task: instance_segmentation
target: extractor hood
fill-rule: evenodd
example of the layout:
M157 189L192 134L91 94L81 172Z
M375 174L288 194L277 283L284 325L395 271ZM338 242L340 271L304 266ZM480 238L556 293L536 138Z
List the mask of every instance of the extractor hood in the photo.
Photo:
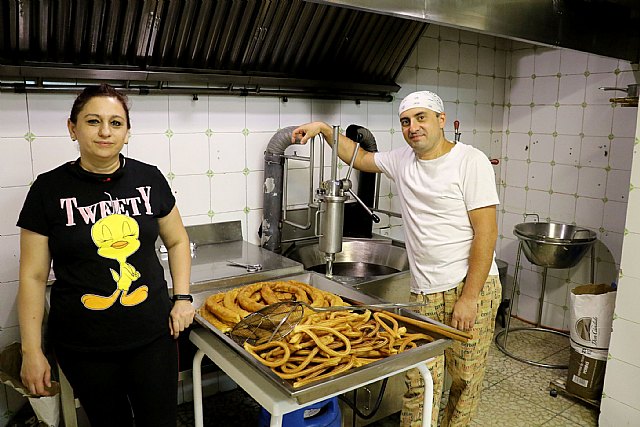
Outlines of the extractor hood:
M126 91L143 94L166 93L253 95L365 100L370 99L390 100L399 87L394 81L423 33L430 23L543 45L563 47L636 62L640 60L640 0L254 0L0 0L0 91L77 91L79 85L97 81L108 81Z
M300 0L59 0L0 0L0 89L17 91L78 90L73 85L97 80L108 81L129 91L145 94L164 92L175 93L249 95L308 96L337 99L391 99L391 94L399 89L395 79L428 23L407 18Z
M640 0L374 0L314 0L320 3L347 7L411 19L542 45L566 48L630 61L637 64L640 59Z

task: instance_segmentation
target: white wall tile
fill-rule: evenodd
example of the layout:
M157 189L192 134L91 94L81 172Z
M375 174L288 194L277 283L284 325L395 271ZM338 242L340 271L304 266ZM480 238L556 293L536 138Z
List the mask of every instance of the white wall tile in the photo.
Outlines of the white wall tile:
M460 31L460 30L451 27L441 26L440 29L440 37L442 40L451 41L459 41L460 35L459 37Z
M246 99L242 97L209 96L209 128L214 132L241 132L246 126Z
M492 122L492 117L493 111L489 106L481 105L476 105L475 111L474 128L479 132L487 132L491 130Z
M419 91L428 90L437 93L438 91L438 77L439 73L435 70L427 69L419 69L416 73L416 80L417 84L416 89ZM397 112L397 108L393 110Z
M466 43L474 45L478 45L478 38L479 34L480 33L463 30L461 30L459 35L459 39L461 43Z
M0 129L0 138L14 137L18 137L22 138L30 129L28 120L26 94L17 94L4 92L0 94L0 114L3 118L3 123Z
M457 72L459 68L459 45L457 42L447 41L440 42L439 58L438 67L442 70Z
M246 216L247 220L247 234L245 238L248 242L257 245L261 245L260 237L258 235L258 231L262 222L263 212L261 208L256 210L252 209Z
M613 73L593 73L588 75L586 79L585 98L585 102L590 105L594 104L611 106L609 99L618 96L624 96L624 93L612 91L605 91L600 89L600 87L611 87L616 85L616 75Z
M507 57L506 52L500 50L496 50L495 55L495 73L496 77L500 77L505 78L508 76L507 70L510 69L510 63L508 68L507 65ZM511 60L511 55L508 55L509 61Z
M640 409L631 407L607 395L602 397L600 408L600 415L598 421L598 425L601 427L608 427L631 426L640 424ZM608 388L607 386L608 380L605 375L605 387L604 392L606 395Z
M209 128L208 121L208 100L206 96L199 97L195 101L191 95L180 95L178 96L173 96L169 98L169 128L175 133L203 133Z
M574 221L575 215L576 198L572 195L568 195L559 193L554 193L551 195L550 210L550 218L555 222L571 223Z
M532 161L543 162L550 162L553 160L554 146L555 141L552 135L546 134L535 134L531 136L531 140L529 148L529 156Z
M279 110L280 108L279 128L283 128L291 126L298 126L307 123L311 121L311 99L305 99L289 98L287 102L280 101Z
M584 110L581 106L564 105L560 105L557 112L556 133L563 135L579 135L582 131L582 122Z
M495 74L495 63L496 57L495 52L493 48L485 47L480 46L478 49L477 61L478 71L479 75L492 76Z
M640 343L637 338L640 337L640 324L620 317L616 317L613 322L612 327L615 333L611 338L610 347L610 353L612 357L626 362L640 368Z
M281 104L278 97L247 97L246 102L246 127L250 132L259 131L268 131L275 132L280 126L279 107Z
M38 137L63 136L69 138L67 126L67 120L73 104L75 96L68 94L60 94L55 96L51 96L46 94L28 94L27 96L30 131Z
M549 211L551 194L547 191L541 191L533 189L529 189L526 193L527 194L526 207L526 213L537 213L541 219L549 217Z
M535 104L553 105L558 99L559 80L556 75L549 76L537 77L533 82L533 95L532 99Z
M640 408L640 395L637 391L637 381L632 380L640 377L640 367L616 358L612 358L607 361L606 372L606 394L607 396L627 405L634 408Z
M238 172L242 172L245 167L245 136L240 133L215 133L210 137L209 144L210 161L209 162L211 170L215 173ZM265 152L266 144L264 148L255 147L256 154ZM258 134L265 139L267 135L263 134ZM260 155L261 158L264 159L264 155ZM202 153L206 153L205 149Z
M171 166L172 172L177 175L196 174L206 174L210 167L209 162L209 143L207 135L203 133L191 133L187 134L175 134L171 137L170 144L170 153L172 161Z
M527 198L527 193L525 189L521 187L507 186L504 191L504 196L501 204L501 208L508 212L517 213L521 215L525 213L526 202Z
M423 37L418 41L417 52L417 63L418 67L423 68L431 69L435 70L438 66L438 61L440 49L440 44L437 39L429 37Z
M252 171L246 176L247 188L251 191L247 191L247 206L252 210L262 210L263 206L264 194L264 173L261 171ZM259 191L254 191L257 189Z
M512 52L511 59L511 69L509 74L513 77L530 77L534 72L534 60L533 49L521 49Z
M2 214L0 217L0 235L4 236L6 235L19 234L19 229L16 225L17 219L29 189L29 186L9 187L6 188L0 187L0 206L2 206Z
M618 64L618 60L613 58L606 57L594 54L588 54L588 71L592 73L607 72L612 72L616 69Z
M516 77L511 80L511 88L509 92L509 96L508 101L513 105L529 105L533 100L534 79L529 76L523 77Z
M17 326L18 324L18 317L16 299L18 291L18 281L13 281L11 282L6 282L0 283L0 330L5 328Z
M0 187L27 185L33 180L33 172L31 166L31 156L30 143L22 137L16 138L0 138Z
M15 326L13 327L9 327L1 331L0 332L0 349L2 349L14 342L20 342L20 334L19 327ZM15 411L20 408L16 406L16 401L20 396L12 389L7 388L7 391L12 393L16 395L14 396L12 395L9 399L8 405L11 410Z
M629 186L630 172L623 170L609 170L607 176L607 180L605 196L610 200L625 202L628 200L629 192Z
M64 163L69 161L76 160L79 156L79 150L77 142L73 142L67 135L66 137L37 137L31 144L31 148L32 154L34 175L38 175L44 172L51 170Z
M460 54L459 69L461 73L470 73L474 74L478 72L478 47L474 45L464 44L460 44Z
M246 176L242 173L228 173L224 174L217 174L212 177L211 182L212 189L211 208L216 213L232 211L242 211L247 205L247 200L246 196L247 188L247 183ZM254 191L260 190L256 188Z
M527 186L531 189L547 191L551 188L552 167L550 163L532 162L529 165Z
M216 192L216 189L210 190L210 179L204 174L198 175L190 175L176 176L171 182L171 186L176 198L176 202L179 207L180 211L183 216L198 215L206 215L209 210L211 205L210 192ZM224 187L218 187L217 192L224 191Z
M621 137L633 137L636 129L636 123L635 121L637 110L633 108L618 107L617 106L613 111L612 133L616 138Z
M605 137L611 134L611 125L613 118L613 108L609 105L589 105L584 110L583 134L590 136L603 136Z
M617 294L616 298L615 313L617 317L625 319L636 324L640 324L640 310L637 309L637 303L640 297L640 278L632 277L626 274L619 279ZM637 248L632 251L635 252Z
M584 74L587 68L588 55L581 52L576 51L567 49L561 49L561 58L560 71L563 75L568 74Z
M456 72L444 71L440 71L438 74L438 94L444 101L448 101L453 102L457 100L458 95L457 91L458 79L458 75ZM445 107L445 111L451 111Z
M622 271L625 278L628 276L640 279L640 264L637 260L637 254L640 249L640 234L632 233L625 234L621 264Z
M369 128L369 125L367 121L367 104L363 102L358 102L351 100L344 100L340 102L341 111L340 116L340 122L343 129L346 129L350 125L355 124Z
M575 221L577 225L595 230L598 230L602 224L602 214L604 206L604 202L600 199L595 199L587 197L579 197L576 201Z
M312 99L312 121L323 121L327 123L332 126L340 124L340 108L339 104L333 101L319 99Z
M171 161L170 144L169 139L163 134L134 134L130 137L127 149L127 156L153 165L158 167L162 173L166 176L171 172Z
M616 138L611 141L609 159L609 166L614 169L627 170L631 170L631 166L633 158L634 139L630 137L628 138Z
M246 167L251 170L264 170L264 154L270 140L276 134L266 133L250 133L246 138ZM296 144L295 150L304 151L304 147ZM232 140L236 140L236 138L229 135ZM239 160L234 157L234 162Z
M581 104L585 99L586 78L582 73L577 75L564 75L559 79L558 98L558 102L561 104Z
M16 281L19 279L19 234L7 235L1 234L0 237L0 262L0 283Z
M552 190L555 192L569 194L574 194L577 192L578 178L578 170L576 166L572 166L560 164L556 164L553 168L552 183Z
M523 173L528 170L528 165L526 162L519 160L509 160L506 165L506 181L507 185L511 186L520 187L525 187L527 184L527 176Z
M458 80L458 100L463 103L473 103L476 101L477 83L477 79L475 75L467 74L460 74Z
M517 132L526 133L530 131L532 118L531 115L531 107L527 106L512 106L509 108L508 125L508 130L511 132Z
M555 130L557 108L552 105L540 106L536 105L531 111L532 115L531 120L531 130L535 133L543 133L552 134Z
M601 167L606 167L609 162L610 140L606 137L589 137L585 136L582 140L580 155L580 166Z
M569 165L579 165L581 144L581 137L574 135L561 135L556 138L554 146L554 161L557 163Z
M638 215L637 205L640 201L640 189L635 187L629 193L629 200L627 210L626 228L631 232L636 233L640 233L640 215ZM640 249L640 247L636 249Z
M534 62L535 60L534 69L534 73L538 76L555 76L560 71L561 51L555 48L538 48L535 52Z
M607 230L624 230L625 226L627 207L627 202L619 202L612 200L608 200L605 204L603 214L603 222L602 226ZM618 257L617 262L621 261Z
M368 129L373 132L380 130L381 131L387 131L393 127L394 115L398 112L392 109L394 103L388 102L368 101L367 116Z
M129 95L129 100L131 127L132 134L164 133L169 128L169 95Z
M581 167L578 172L579 176L578 181L578 195L585 197L598 198L603 198L605 194L606 184L606 176L607 174L605 169L588 167Z

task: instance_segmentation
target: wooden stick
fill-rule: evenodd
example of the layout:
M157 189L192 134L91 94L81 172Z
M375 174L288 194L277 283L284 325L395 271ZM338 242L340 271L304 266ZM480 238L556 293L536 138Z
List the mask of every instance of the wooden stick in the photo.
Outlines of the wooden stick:
M474 337L471 334L466 332L460 331L454 328L448 328L446 329L436 325L397 314L392 312L386 311L385 313L394 318L403 322L425 330L431 331L460 342L466 342Z

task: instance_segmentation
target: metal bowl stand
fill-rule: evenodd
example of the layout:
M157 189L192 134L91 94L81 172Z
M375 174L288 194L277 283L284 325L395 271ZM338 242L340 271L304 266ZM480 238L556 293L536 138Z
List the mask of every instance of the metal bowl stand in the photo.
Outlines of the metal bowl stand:
M568 368L568 364L549 364L535 361L515 354L507 349L507 341L509 332L530 331L537 331L546 333L550 333L562 336L569 337L569 334L541 326L541 323L548 267L544 267L541 291L537 319L535 327L526 327L510 328L511 313L515 295L519 284L518 280L523 242L519 242L514 275L514 280L506 322L506 327L496 335L495 340L496 346L506 355L516 360L535 366L553 369L563 369ZM595 245L591 245L591 271L590 275L591 283L594 283L595 277ZM502 335L504 337L501 342Z

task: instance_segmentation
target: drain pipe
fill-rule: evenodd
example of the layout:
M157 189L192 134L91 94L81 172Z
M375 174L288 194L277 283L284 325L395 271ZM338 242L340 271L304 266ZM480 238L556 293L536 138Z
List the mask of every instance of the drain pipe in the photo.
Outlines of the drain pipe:
M296 126L292 126L281 129L273 135L269 142L264 155L265 165L264 164L263 203L263 218L261 226L261 246L276 253L281 253L282 214L284 165L285 161L284 154L286 148L290 146L293 132Z

